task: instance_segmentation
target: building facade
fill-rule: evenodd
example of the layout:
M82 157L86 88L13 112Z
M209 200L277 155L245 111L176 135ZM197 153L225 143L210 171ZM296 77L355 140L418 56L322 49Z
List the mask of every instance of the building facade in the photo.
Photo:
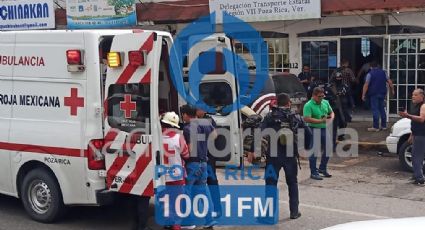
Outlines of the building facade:
M302 71L303 65L307 65L311 68L312 76L326 78L339 66L342 59L350 60L351 68L358 74L363 65L373 60L377 61L389 74L396 87L396 94L390 97L388 101L389 113L397 113L398 107L408 107L410 94L417 87L425 87L425 0L361 0L357 1L347 0L321 0L321 19L282 21L252 22L252 26L261 32L268 45L270 71L281 71L285 68L289 68L292 73L297 74ZM176 33L183 29L188 23L210 13L208 0L188 0L183 1L156 1L137 4L137 9L139 25L144 28L165 30ZM235 51L243 55L249 50L254 50L256 44L252 44L251 48L235 43ZM65 26L63 10L56 10L58 27Z

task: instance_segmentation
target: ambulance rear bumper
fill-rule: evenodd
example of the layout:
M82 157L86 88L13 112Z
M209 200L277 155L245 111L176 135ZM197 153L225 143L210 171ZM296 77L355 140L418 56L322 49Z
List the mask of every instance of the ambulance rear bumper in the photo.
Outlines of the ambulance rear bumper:
M96 199L98 204L101 205L109 205L113 203L115 199L117 193L106 190L100 190L96 192Z

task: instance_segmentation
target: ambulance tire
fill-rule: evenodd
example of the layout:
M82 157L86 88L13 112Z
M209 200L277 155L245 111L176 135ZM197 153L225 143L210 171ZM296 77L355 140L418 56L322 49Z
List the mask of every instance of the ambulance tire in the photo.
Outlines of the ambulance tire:
M59 219L63 215L65 208L59 185L55 178L46 170L42 168L38 168L31 171L25 176L21 185L21 200L26 211L31 218L39 222L46 223L51 223Z

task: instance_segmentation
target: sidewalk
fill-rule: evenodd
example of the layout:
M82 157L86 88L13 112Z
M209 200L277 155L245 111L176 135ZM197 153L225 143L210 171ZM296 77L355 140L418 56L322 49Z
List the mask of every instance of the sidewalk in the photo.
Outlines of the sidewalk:
M392 125L399 119L394 118L390 118L390 122L388 124L388 129L384 131L382 130L378 132L368 132L366 129L372 127L372 118L369 116L353 116L353 122L348 124L348 128L354 128L358 133L358 138L359 149L364 150L368 150L387 151L386 144L386 137L390 134Z

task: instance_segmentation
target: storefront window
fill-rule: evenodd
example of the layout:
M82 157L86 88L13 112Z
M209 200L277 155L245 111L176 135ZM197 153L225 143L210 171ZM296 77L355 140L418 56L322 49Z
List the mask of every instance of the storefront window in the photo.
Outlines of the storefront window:
M267 46L269 57L269 71L274 72L282 72L284 67L289 65L289 42L288 38L264 38L264 40L267 44ZM254 65L252 56L250 55L250 51L253 53L258 52L258 44L250 44L246 47L240 43L235 42L235 52L241 56L246 62L249 66Z
M312 77L319 77L323 79L328 79L332 73L337 67L337 41L306 41L302 43L302 66L306 65L310 66Z

